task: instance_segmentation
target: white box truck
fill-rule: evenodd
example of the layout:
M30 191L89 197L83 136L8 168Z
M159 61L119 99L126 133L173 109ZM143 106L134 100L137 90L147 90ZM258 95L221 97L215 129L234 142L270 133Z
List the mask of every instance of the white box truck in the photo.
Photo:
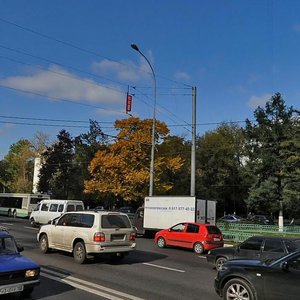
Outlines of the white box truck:
M190 222L209 223L215 226L216 218L216 202L211 200L196 199L196 197L188 196L150 196L145 198L144 205L137 210L133 219L133 225L136 227L137 233L143 235L152 232L158 231L162 229L166 229L180 222Z

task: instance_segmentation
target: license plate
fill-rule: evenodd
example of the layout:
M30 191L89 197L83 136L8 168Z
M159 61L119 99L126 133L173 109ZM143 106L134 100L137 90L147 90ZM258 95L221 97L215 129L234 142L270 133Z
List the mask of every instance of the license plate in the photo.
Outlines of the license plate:
M24 288L23 285L18 285L20 286L16 286L4 288L0 288L0 295L12 293L23 291Z
M112 241L123 240L124 240L124 234L114 234L116 235L112 235L111 238Z
M220 241L220 238L214 238L214 241Z

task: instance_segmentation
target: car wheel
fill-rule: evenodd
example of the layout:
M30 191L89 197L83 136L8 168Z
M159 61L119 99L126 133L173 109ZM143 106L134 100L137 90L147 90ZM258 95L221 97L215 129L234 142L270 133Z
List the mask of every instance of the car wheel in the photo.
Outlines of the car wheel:
M30 221L30 223L33 227L37 227L37 225L34 219L35 218L31 218Z
M22 290L22 297L25 298L29 298L29 297L33 291L35 289L32 287L27 289L26 288L23 292Z
M202 254L204 252L204 248L202 243L198 242L197 241L194 245L193 249L195 253L200 254Z
M18 217L17 216L17 212L15 211L13 211L12 216L14 218Z
M49 250L48 238L46 234L44 234L40 237L39 244L40 250L44 253L48 253L50 249Z
M224 257L221 257L217 258L217 259L215 263L216 270L219 270L222 266L227 260L228 259Z
M74 247L73 251L73 255L75 262L80 263L78 264L83 264L85 262L86 258L86 251L85 246L83 242L77 242Z
M163 237L159 237L157 241L157 245L159 248L163 248L166 247L166 243L164 238Z
M241 299L246 300L255 300L257 299L255 290L253 286L246 281L242 279L235 278L228 281L225 285L223 289L223 299L226 300L237 300Z

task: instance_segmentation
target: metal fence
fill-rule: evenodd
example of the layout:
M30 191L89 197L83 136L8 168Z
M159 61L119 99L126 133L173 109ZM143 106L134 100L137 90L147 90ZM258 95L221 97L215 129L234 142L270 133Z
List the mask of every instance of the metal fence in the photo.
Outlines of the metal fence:
M221 229L223 235L223 239L226 241L241 242L252 236L257 235L270 235L277 236L292 237L296 237L300 238L300 226L285 226L281 228L275 225L263 225L255 224L233 223L227 223L223 222L216 225Z

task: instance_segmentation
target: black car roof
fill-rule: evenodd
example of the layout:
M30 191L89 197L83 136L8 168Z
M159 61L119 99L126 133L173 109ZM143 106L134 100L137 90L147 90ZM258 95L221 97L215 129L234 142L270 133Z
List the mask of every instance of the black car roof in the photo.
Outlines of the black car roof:
M270 236L263 236L259 235L257 236L253 236L247 239L254 239L258 238L263 239L281 240L292 241L296 241L300 240L300 236L299 238L293 237L286 237Z

